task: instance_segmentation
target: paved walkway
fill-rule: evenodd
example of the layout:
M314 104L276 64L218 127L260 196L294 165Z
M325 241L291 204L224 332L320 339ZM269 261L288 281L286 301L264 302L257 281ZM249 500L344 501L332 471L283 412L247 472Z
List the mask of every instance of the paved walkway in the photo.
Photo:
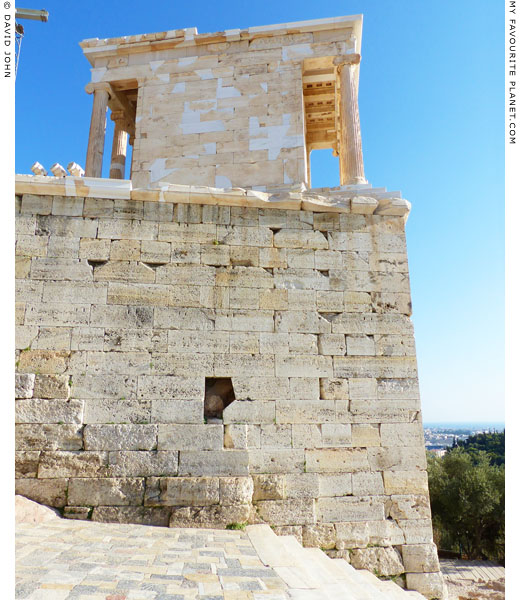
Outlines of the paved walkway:
M454 559L440 559L441 570L446 579L453 581L462 580L485 581L493 581L505 578L505 568L497 564L490 561L469 561Z
M245 532L192 529L173 529L134 525L110 524L55 519L37 525L24 523L16 524L17 543L16 558L17 582L16 599L39 600L276 600L288 600L287 587L274 570L263 565Z

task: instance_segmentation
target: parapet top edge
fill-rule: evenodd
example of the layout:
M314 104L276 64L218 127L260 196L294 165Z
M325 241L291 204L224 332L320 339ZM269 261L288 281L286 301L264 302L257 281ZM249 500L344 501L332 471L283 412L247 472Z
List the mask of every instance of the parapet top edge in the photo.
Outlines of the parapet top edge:
M400 216L406 219L411 209L411 205L407 200L400 198L398 193L385 193L367 188L344 190L327 190L323 187L319 190L268 192L241 188L222 189L203 186L172 184L165 184L156 188L139 188L133 189L131 180L124 180L67 176L62 178L45 176L36 176L17 174L15 178L15 194L50 195L158 202L165 202L189 204L199 204L292 210L307 210L313 212L349 213L354 214Z
M143 44L156 44L162 42L166 43L175 39L186 45L197 45L215 43L215 38L219 39L223 38L227 41L239 41L243 39L251 39L257 36L267 37L298 32L306 32L336 29L347 27L353 27L356 40L356 52L360 54L361 46L361 37L363 14L354 15L259 26L255 26L243 29L233 29L210 33L198 33L196 27L152 33L132 35L101 39L97 38L91 38L83 40L79 44L82 49L89 54L105 51L110 46L124 47L130 52L134 46L142 49Z

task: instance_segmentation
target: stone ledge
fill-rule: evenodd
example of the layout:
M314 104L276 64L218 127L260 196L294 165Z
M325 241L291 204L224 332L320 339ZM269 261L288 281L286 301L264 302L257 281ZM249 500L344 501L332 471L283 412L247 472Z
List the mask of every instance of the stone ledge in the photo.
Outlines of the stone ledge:
M240 188L219 188L174 184L165 184L157 188L139 188L133 189L131 180L125 180L66 176L62 178L16 174L15 179L15 194L50 195L71 197L117 199L178 204L195 204L257 208L268 208L288 210L302 210L314 212L358 214L407 217L411 209L411 203L399 197L390 197L384 192L365 187L358 189L338 188L334 189L320 188L317 194L316 190L302 191L285 191L269 192Z

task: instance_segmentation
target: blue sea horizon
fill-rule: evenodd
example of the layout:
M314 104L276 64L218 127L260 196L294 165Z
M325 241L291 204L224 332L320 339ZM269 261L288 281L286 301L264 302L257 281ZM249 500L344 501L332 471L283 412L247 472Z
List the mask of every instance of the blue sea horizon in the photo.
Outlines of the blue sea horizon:
M495 422L489 421L467 421L469 422L461 421L427 421L423 422L423 428L463 429L478 430L483 429L501 431L505 430L505 423L502 421Z

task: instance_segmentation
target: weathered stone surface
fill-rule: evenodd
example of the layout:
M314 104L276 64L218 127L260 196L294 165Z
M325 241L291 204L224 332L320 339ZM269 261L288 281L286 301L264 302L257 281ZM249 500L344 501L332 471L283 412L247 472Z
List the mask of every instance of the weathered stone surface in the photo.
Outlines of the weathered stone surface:
M219 479L216 477L164 477L156 478L152 477L147 479L146 484L145 505L152 506L156 505L159 506L205 506L219 503L220 496L219 489Z
M336 534L334 526L329 524L319 524L315 525L304 525L302 531L302 542L305 547L318 547L322 549L333 549L336 545Z
M23 478L33 478L37 476L38 465L41 452L38 450L23 450L15 452L15 476Z
M57 424L18 424L15 429L15 444L17 450L28 450L37 448L39 450L79 450L83 448L83 437L82 432L83 428L81 425Z
M320 398L327 400L345 400L349 398L349 394L348 379L320 378Z
M406 544L402 546L402 556L406 572L434 572L439 570L439 562L435 545L431 544Z
M256 506L259 516L270 524L277 525L299 525L314 524L316 520L314 509L314 501L311 499L304 499L300 500L294 499L289 503L284 501L269 500L256 502Z
M179 464L179 475L190 476L245 476L249 475L249 464L247 452L239 450L224 450L220 451L180 451Z
M382 576L388 576L399 575L405 571L401 556L395 549L391 548L375 548L353 549L351 555L351 565L358 569L366 569Z
M169 525L171 527L181 527L188 528L192 527L215 528L224 528L228 525L235 523L242 523L253 522L254 518L254 510L250 504L242 505L216 505L201 507L193 507L173 508L171 514Z
M312 472L326 473L331 472L345 472L350 473L358 471L368 471L369 468L366 450L345 448L335 449L325 449L307 450L305 454L307 471Z
M41 454L38 472L38 478L73 477L85 477L94 478L105 477L107 472L108 456L107 452L73 451L45 451Z
M252 501L254 485L252 477L222 477L219 478L220 492L220 504L225 505L241 505L251 503Z
M94 450L98 451L107 450L113 451L124 450L128 451L137 450L154 450L157 446L157 425L135 425L86 425L84 429L84 440L85 450Z
M252 478L254 487L253 498L253 502L264 500L281 500L285 498L285 476L281 475L270 474L268 475L253 475Z
M416 590L427 598L433 599L438 598L444 600L447 596L447 590L446 585L440 572L434 573L406 573L406 583L408 589Z
M167 527L169 523L171 509L167 507L162 508L135 506L95 506L91 517L92 521L107 523L134 523L153 526ZM75 507L69 507L70 510Z
M223 448L223 425L206 424L200 425L192 425L158 424L158 450L218 450Z
M388 507L388 513L390 517L399 521L409 519L429 519L431 516L428 496L415 494L413 495L395 495L391 496L391 501Z
M70 389L69 388L69 381L66 375L59 376L47 375L36 375L33 394L35 398L57 399L64 399L68 398Z
M59 517L59 513L55 510L32 501L18 494L15 498L15 513L16 523L28 523L37 524L49 521L55 520Z
M380 520L384 518L384 508L383 501L375 497L337 497L335 498L319 498L317 504L317 516L319 521L331 523L349 521L367 521Z
M165 476L175 476L178 472L178 451L126 451L109 452L108 457L109 464L108 471L110 477Z
M74 424L78 424L82 423L83 417L83 408L84 404L82 400L54 400L32 399L17 400L15 405L16 423L34 423L59 424L63 423Z
M389 495L398 494L411 494L415 493L428 494L428 480L426 471L386 471L383 473L385 493Z
M144 490L144 480L141 478L126 478L122 479L110 478L99 479L93 478L73 478L69 480L67 504L72 505L77 505L100 506L104 505L113 506L139 505L143 503Z
M15 493L23 496L41 504L60 508L67 504L67 494L68 480L56 477L55 478L46 480L34 479L26 479L20 478L15 481Z
M29 373L16 373L15 378L15 397L25 399L32 398L35 380L35 374Z

